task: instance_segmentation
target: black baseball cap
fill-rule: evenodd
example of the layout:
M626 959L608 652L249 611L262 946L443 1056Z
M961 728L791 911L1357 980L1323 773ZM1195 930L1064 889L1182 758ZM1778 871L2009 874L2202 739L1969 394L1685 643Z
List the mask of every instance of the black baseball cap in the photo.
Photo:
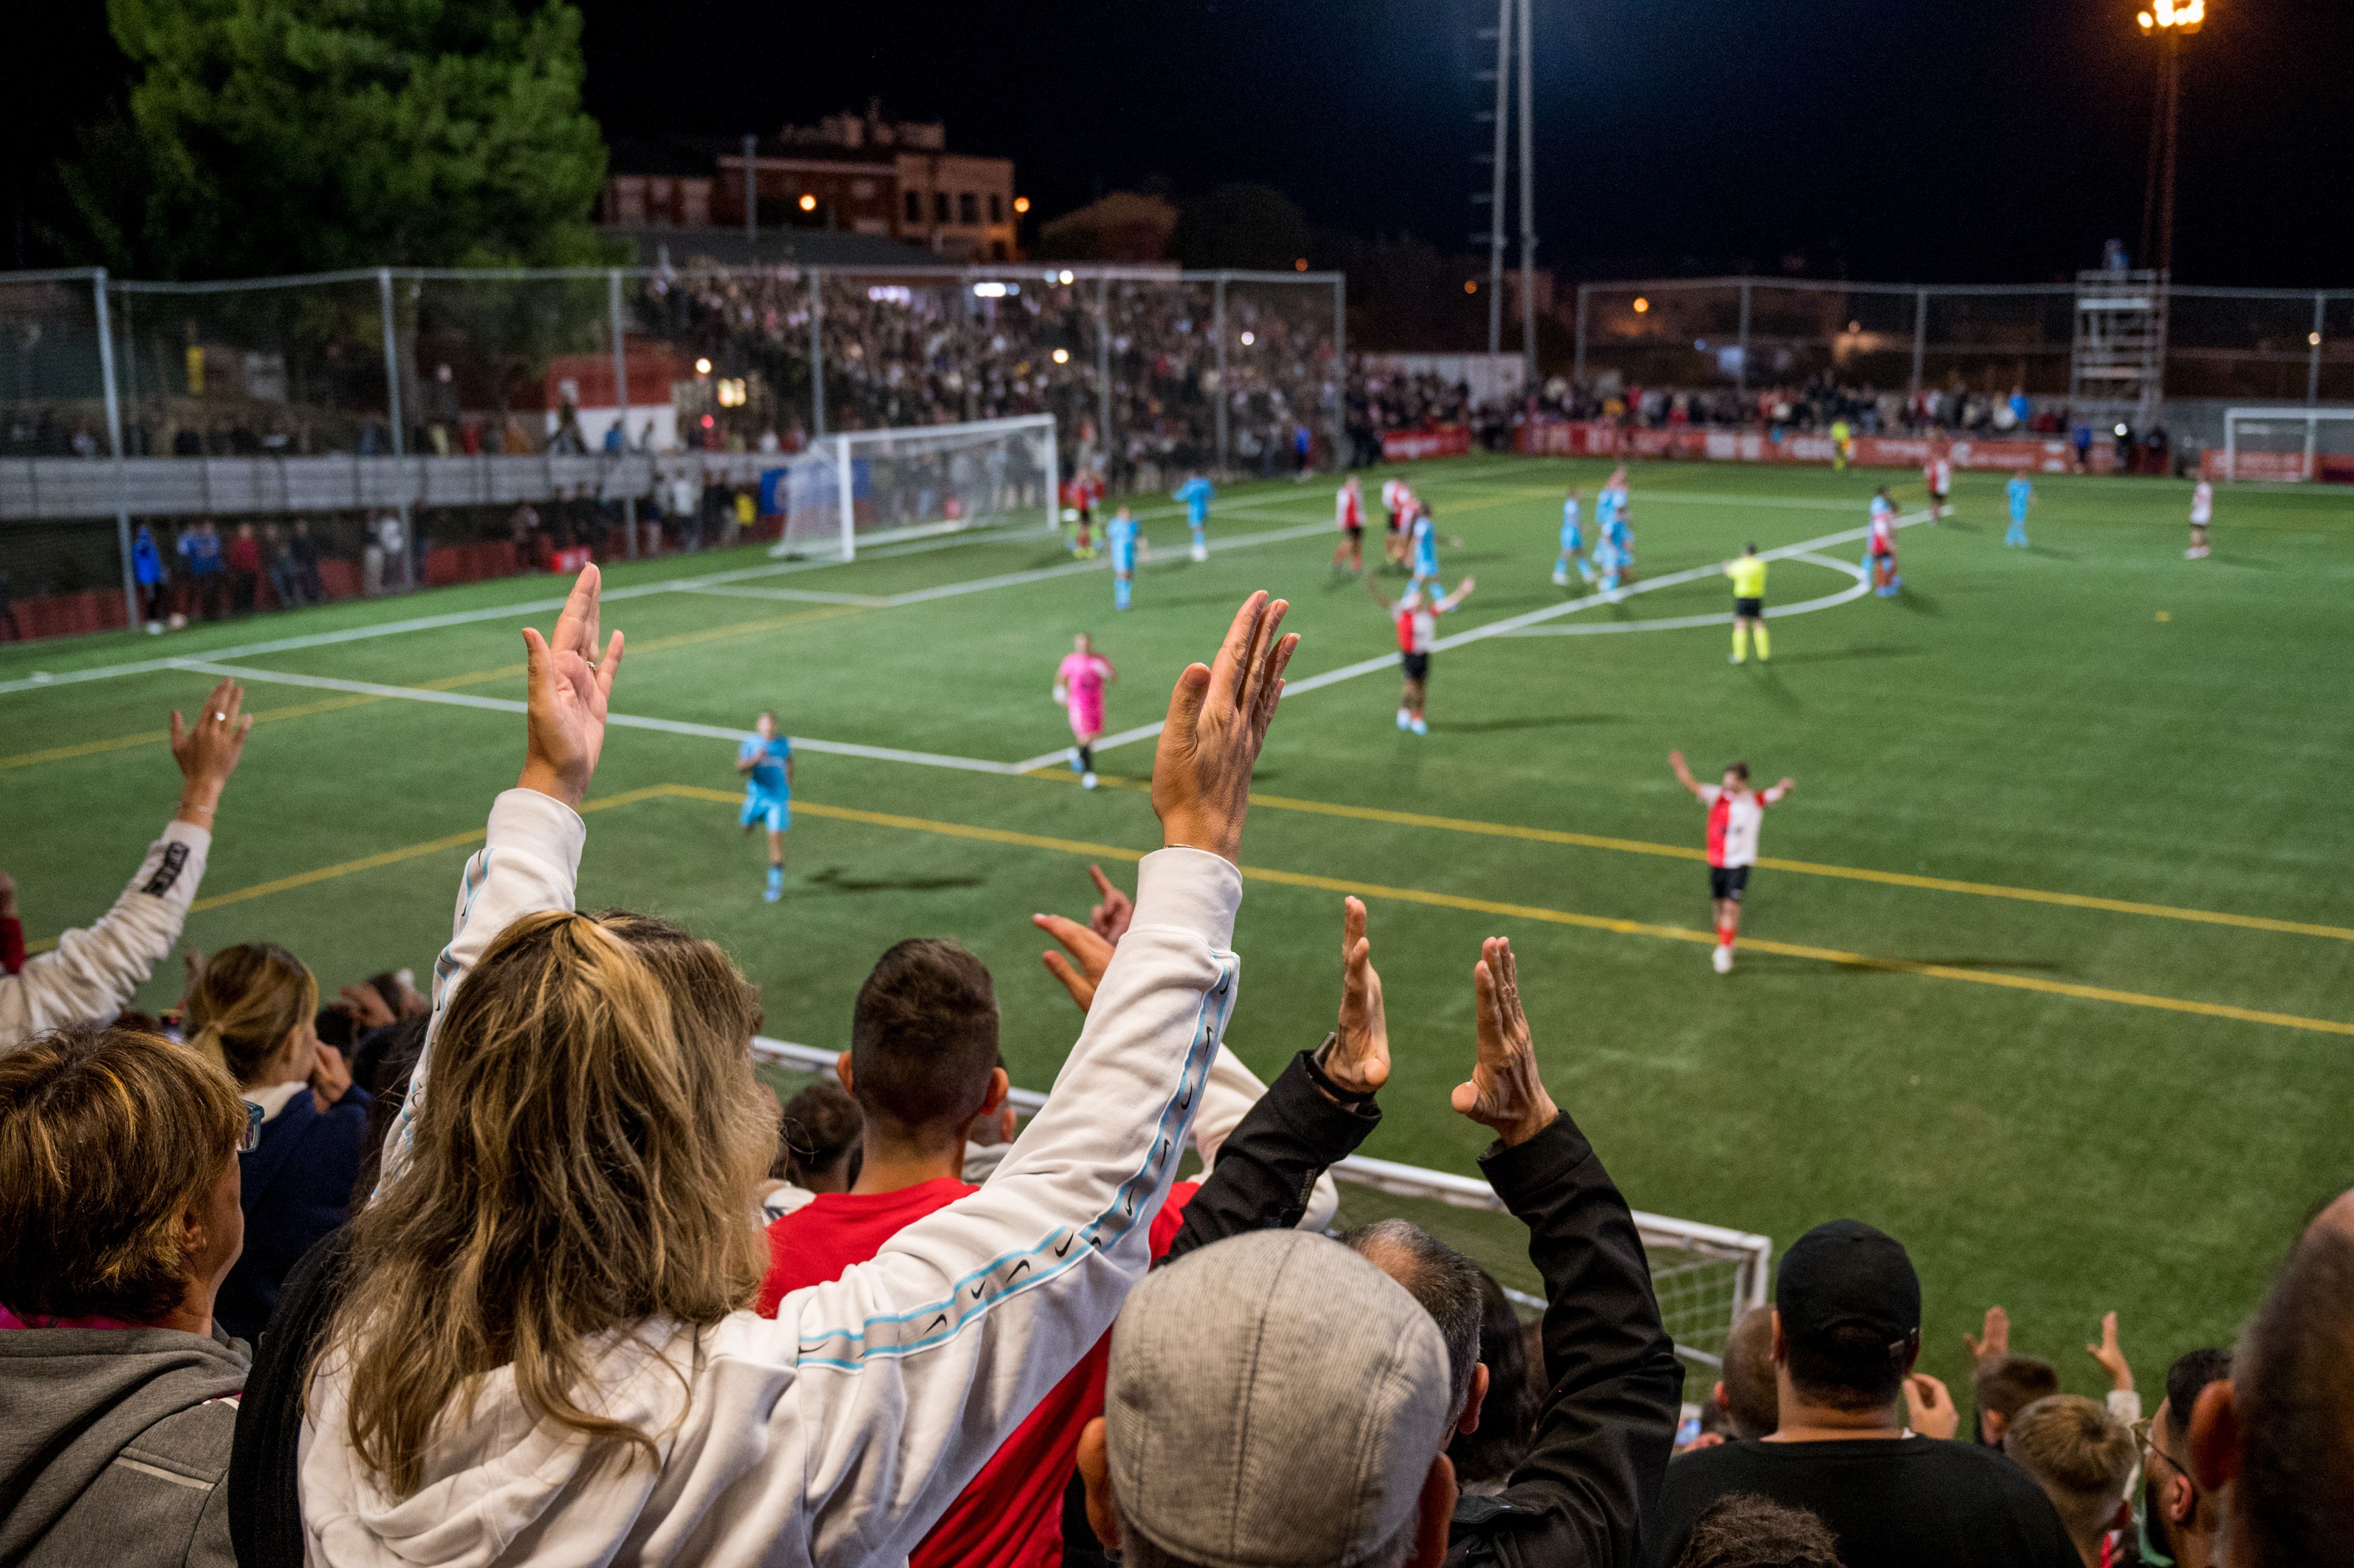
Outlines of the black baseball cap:
M1903 1246L1887 1234L1859 1221L1840 1219L1817 1226L1797 1240L1783 1256L1776 1283L1776 1302L1785 1335L1795 1340L1820 1345L1836 1330L1852 1325L1893 1344L1919 1332L1922 1310L1919 1279Z

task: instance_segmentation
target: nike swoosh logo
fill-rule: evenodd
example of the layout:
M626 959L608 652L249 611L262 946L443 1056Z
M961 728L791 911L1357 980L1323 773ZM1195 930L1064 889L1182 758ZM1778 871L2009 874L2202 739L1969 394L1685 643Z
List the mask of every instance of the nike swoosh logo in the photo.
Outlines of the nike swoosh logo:
M1075 1238L1066 1237L1063 1245L1055 1251L1058 1259L1064 1256L1067 1252Z
M972 1290L972 1296L977 1300L982 1297L986 1288L986 1280L975 1285Z
M1017 1277L1019 1274L1031 1266L1029 1260L1024 1259L1009 1272L1007 1283L1010 1285L1013 1278Z
M944 1324L948 1321L947 1314L943 1313L937 1316L933 1321L927 1326L926 1332L929 1332L933 1329Z

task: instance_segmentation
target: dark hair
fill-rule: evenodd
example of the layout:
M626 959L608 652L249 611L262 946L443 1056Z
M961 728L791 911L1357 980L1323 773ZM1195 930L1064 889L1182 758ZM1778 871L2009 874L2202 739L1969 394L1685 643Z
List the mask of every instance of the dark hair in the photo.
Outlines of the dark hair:
M2192 1409L2202 1391L2211 1383L2232 1378L2232 1355L2229 1349L2210 1347L2193 1350L2178 1358L2168 1369L2165 1378L2166 1401L2171 1410L2171 1427L2176 1434L2188 1432ZM2184 1446L2177 1441L2176 1451L2181 1454Z
M378 1181L385 1141L406 1105L413 1072L421 1054L429 1016L415 1015L369 1035L351 1064L355 1081L373 1097L367 1107L366 1135L361 1150L358 1171L352 1192L362 1198L374 1191Z
M2029 1405L2062 1391L2060 1376L2052 1363L2032 1356L2013 1355L1980 1360L1974 1372L1974 1391L1977 1409L1980 1414L1991 1412L2009 1419Z
M1387 1218L1354 1228L1341 1234L1339 1240L1384 1270L1416 1298L1436 1321L1447 1348L1451 1378L1450 1424L1461 1414L1480 1355L1482 1319L1482 1272L1473 1261L1405 1219Z
M981 1106L999 1058L999 1016L991 973L980 959L951 939L917 938L899 942L881 956L855 999L852 1033L853 1094L864 1111L895 1131L945 1141L960 1135Z
M1478 1360L1490 1369L1490 1383L1476 1431L1452 1436L1447 1450L1460 1480L1476 1483L1505 1480L1525 1455L1541 1394L1539 1379L1532 1375L1518 1314L1500 1285L1483 1269L1479 1271L1481 1302Z
M1733 773L1744 779L1750 778L1750 768L1746 761L1734 761L1726 766L1725 771Z
M1778 1388L1772 1356L1773 1308L1761 1306L1745 1312L1729 1335L1722 1364L1724 1406L1737 1436L1755 1441L1771 1435L1778 1428Z
M1753 541L1744 544L1744 553L1752 555L1756 554L1757 545Z
M2234 1520L2243 1526L2253 1568L2345 1561L2347 1520L2354 1517L2354 1237L2327 1224L2313 1231L2295 1249L2243 1338L2232 1368L2241 1448Z
M835 1080L822 1077L812 1081L782 1107L779 1130L779 1152L769 1176L820 1192L810 1178L834 1166L861 1141L864 1122L858 1104Z
M1917 1330L1901 1340L1890 1341L1881 1330L1863 1324L1843 1323L1811 1337L1786 1335L1788 1370L1793 1383L1811 1403L1854 1414L1885 1407L1897 1398L1918 1343Z
M1701 1513L1674 1568L1841 1568L1834 1536L1817 1515L1808 1510L1787 1506L1755 1493L1734 1492L1719 1497Z
M235 1161L247 1123L247 1107L225 1069L200 1054L154 1035L122 1029L74 1029L39 1038L0 1060L0 1300L20 1316L107 1317L134 1323L154 1323L186 1299L189 1260L180 1219L190 1208L203 1206Z

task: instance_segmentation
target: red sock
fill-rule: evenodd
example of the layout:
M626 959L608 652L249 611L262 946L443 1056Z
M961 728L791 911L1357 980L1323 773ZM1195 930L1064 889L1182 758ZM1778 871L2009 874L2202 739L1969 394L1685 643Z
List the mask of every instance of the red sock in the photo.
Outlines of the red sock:
M1720 926L1717 929L1720 945L1729 947L1734 946L1737 928L1731 926Z

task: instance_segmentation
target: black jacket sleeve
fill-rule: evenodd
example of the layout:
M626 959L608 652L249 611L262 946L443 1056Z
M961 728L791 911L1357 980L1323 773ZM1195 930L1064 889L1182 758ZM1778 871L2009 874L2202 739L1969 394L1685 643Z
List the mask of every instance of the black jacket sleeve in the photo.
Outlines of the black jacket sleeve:
M230 1534L240 1568L304 1568L305 1550L297 1485L297 1461L305 1375L345 1295L349 1226L334 1231L312 1246L296 1265L280 1294L269 1327L260 1336L239 1408L227 1488Z
M1544 1279L1547 1304L1543 1327L1547 1392L1527 1454L1499 1497L1464 1499L1456 1513L1447 1563L1544 1563L1553 1568L1621 1568L1637 1561L1641 1526L1658 1503L1679 1415L1684 1372L1660 1320L1645 1253L1628 1207L1575 1123L1564 1113L1542 1133L1517 1147L1492 1146L1480 1163L1492 1187L1531 1232L1531 1256Z
M1210 1177L1185 1206L1182 1228L1160 1263L1166 1263L1217 1240L1255 1230L1292 1227L1304 1216L1314 1181L1331 1165L1352 1152L1380 1120L1379 1109L1367 1102L1353 1107L1337 1102L1320 1088L1310 1053L1301 1052L1287 1067L1224 1141Z

